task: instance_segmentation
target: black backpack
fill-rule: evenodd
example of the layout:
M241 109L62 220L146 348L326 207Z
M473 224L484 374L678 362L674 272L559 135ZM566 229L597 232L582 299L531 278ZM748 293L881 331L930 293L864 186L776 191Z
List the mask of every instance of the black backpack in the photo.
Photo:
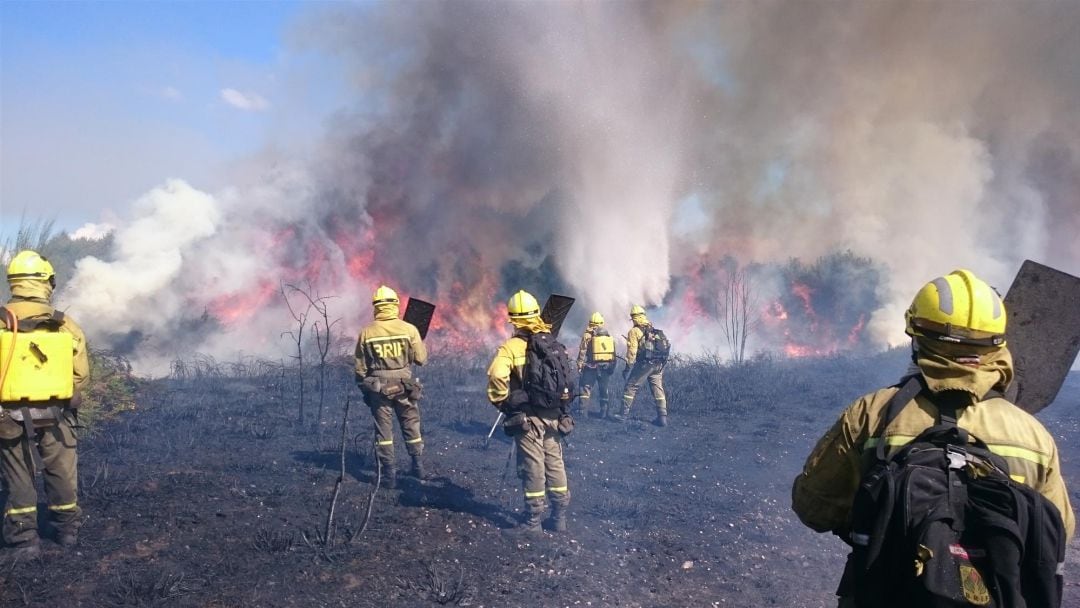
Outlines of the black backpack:
M909 379L889 403L876 452L876 462L859 486L853 503L851 541L853 546L838 594L855 598L858 608L895 607L927 607L1058 608L1061 604L1066 533L1058 509L1036 490L1010 479L1007 464L981 441L956 425L956 409L947 403L939 403L940 420L887 459L885 453L884 429L924 387L920 376Z
M652 362L665 362L668 358L670 351L670 342L663 331L651 325L647 325L641 328L643 332L643 338L641 346L642 357L645 361Z
M572 364L565 348L550 332L538 332L530 335L527 344L524 371L524 388L528 396L529 405L543 409L566 407L574 395L574 388L578 382L576 365Z

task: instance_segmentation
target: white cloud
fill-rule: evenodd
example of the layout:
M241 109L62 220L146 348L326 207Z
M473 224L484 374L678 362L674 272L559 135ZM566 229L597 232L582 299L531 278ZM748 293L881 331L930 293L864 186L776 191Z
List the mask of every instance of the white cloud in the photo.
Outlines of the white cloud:
M183 96L180 90L172 86L165 86L158 91L159 96L170 101L179 101L183 99Z
M245 93L231 88L226 88L221 90L221 99L234 108L246 111L261 111L267 109L270 105L268 101L263 97L255 93L249 92Z

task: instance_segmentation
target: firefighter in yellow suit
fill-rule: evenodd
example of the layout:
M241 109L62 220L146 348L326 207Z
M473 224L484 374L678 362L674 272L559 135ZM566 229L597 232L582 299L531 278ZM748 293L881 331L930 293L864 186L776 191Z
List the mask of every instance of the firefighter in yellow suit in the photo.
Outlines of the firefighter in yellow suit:
M1005 344L1006 311L998 293L968 270L957 270L925 285L917 294L906 314L906 331L913 339L914 359L926 385L935 398L957 402L957 425L988 444L989 448L1008 463L1010 476L1040 492L1059 509L1069 538L1074 534L1075 520L1061 472L1059 457L1054 439L1037 419L1001 397L983 398L993 389L1003 393L1014 375L1012 358ZM871 465L877 443L885 441L891 453L936 423L939 408L922 394L915 398L918 407L905 407L883 433L880 428L888 401L899 389L892 386L863 396L847 407L833 427L819 440L793 484L792 507L803 523L818 532L830 531L844 538L848 533L852 503L862 476ZM854 606L853 599L841 596L840 607Z
M56 540L63 548L77 545L81 516L77 493L77 440L74 427L81 391L89 381L88 349L83 331L73 319L59 312L50 304L56 280L54 270L48 259L32 251L20 251L11 261L6 272L12 298L3 306L15 317L22 333L34 326L43 327L51 323L55 331L70 335L72 348L72 398L66 399L3 401L0 413L0 471L7 482L8 494L4 507L3 538L20 558L34 557L41 553L38 532L38 500L35 482L35 461L39 455L44 472L44 484L48 513ZM5 373L18 374L18 370L9 366ZM5 375L4 382L14 381Z
M633 324L627 338L626 366L623 373L625 384L621 414L615 414L611 417L618 422L628 419L637 391L647 381L656 404L657 415L653 423L662 427L668 425L668 413L666 395L663 384L663 372L665 363L661 361L650 361L640 355L640 347L651 324L647 318L644 308L635 304L630 310L630 318Z
M412 475L422 481L426 475L418 404L421 388L419 382L413 378L411 365L422 365L427 361L428 353L416 327L399 318L399 300L395 291L387 286L379 286L373 296L374 322L364 327L359 335L355 351L355 372L356 380L373 415L375 426L375 451L382 470L383 485L388 488L396 487L396 461L393 428L395 414L400 424L406 448L412 459Z
M541 319L539 305L532 295L522 290L512 296L507 304L509 320L514 327L513 336L500 345L488 369L487 395L490 402L507 416L503 429L514 437L517 454L517 470L523 484L526 513L524 521L510 533L525 536L541 536L543 519L549 499L552 507L551 530L558 532L566 531L566 510L570 502L570 496L560 440L559 420L561 409L557 407L539 409L530 406L524 388L524 369L529 336L539 332L550 332L550 326Z
M580 409L581 416L587 416L592 392L594 382L598 387L601 417L607 415L610 397L609 381L614 371L616 363L614 341L604 326L604 319L600 312L594 312L582 337L579 348L577 361L578 369L581 373L579 381Z

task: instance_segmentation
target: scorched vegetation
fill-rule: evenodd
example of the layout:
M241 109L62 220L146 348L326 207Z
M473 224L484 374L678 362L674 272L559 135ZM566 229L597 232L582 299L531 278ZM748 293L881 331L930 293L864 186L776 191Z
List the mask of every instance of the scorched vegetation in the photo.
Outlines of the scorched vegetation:
M572 496L569 534L526 543L506 539L499 531L515 522L523 500L509 460L509 442L498 432L490 443L484 439L496 415L483 395L485 359L438 356L420 374L427 391L421 407L433 479L423 484L408 478L395 490L374 490L376 477L370 416L353 385L349 358L330 359L325 374L325 410L320 429L311 407L299 423L300 382L294 366L256 360L226 363L206 358L177 362L168 378L136 384L138 407L102 422L81 444L81 501L87 515L80 547L68 554L50 542L41 561L0 564L0 605L265 607L306 606L829 606L845 551L840 540L804 529L789 511L789 486L812 444L854 396L897 379L906 365L905 352L894 351L874 356L793 360L760 357L734 367L708 358L676 360L667 369L672 425L662 430L651 425L652 405L642 394L628 424L593 419L581 420L565 444ZM1077 410L1080 380L1073 376L1057 402L1041 416L1058 438L1075 503L1080 482ZM305 369L308 403L317 402L319 369ZM1070 585L1065 605L1080 606L1080 592ZM1069 553L1070 569L1079 561L1075 542ZM350 407L347 428L341 426L347 399ZM107 402L115 394L104 390L97 398Z

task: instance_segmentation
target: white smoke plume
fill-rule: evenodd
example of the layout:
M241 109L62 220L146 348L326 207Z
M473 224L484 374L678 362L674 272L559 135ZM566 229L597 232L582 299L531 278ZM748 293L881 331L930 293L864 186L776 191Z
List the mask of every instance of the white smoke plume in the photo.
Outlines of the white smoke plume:
M203 312L222 320L243 304L242 329L213 333L215 344L185 339L184 346L218 353L225 347L272 352L290 321L275 294L282 281L311 283L321 294L333 294L351 333L365 316L368 291L379 281L438 303L459 329L487 332L496 303L521 286L541 295L561 289L579 297L583 314L599 309L621 329L630 303L658 306L657 317L672 322L700 315L679 294L715 301L714 277L729 261L776 264L847 250L878 262L884 272L874 285L833 285L831 302L859 293L875 343L902 341L902 309L925 280L967 266L1004 291L1024 257L1080 275L1080 56L1080 4L975 4L946 2L510 3L464 2L331 6L310 16L293 32L296 46L342 59L358 101L331 118L317 159L276 158L226 192L203 195L172 183L147 198L204 201L205 213L154 224L144 216L118 232L116 262L85 261L69 296L73 306L145 336L169 334ZM683 333L683 344L720 349L714 323L703 323ZM673 229L689 207L696 209L691 232ZM768 298L790 287L779 281L761 281ZM141 257L147 239L154 264L133 264ZM135 284L116 289L108 276Z
M117 332L127 332L139 327L155 330L164 328L167 320L181 312L175 289L177 281L182 280L186 274L185 259L201 241L215 232L220 216L216 203L210 196L194 189L180 180L171 180L162 187L152 191L137 201L134 206L135 215L131 223L115 233L116 249L114 261L105 262L92 257L83 258L78 263L68 291L72 312L87 319L89 327L109 328Z

